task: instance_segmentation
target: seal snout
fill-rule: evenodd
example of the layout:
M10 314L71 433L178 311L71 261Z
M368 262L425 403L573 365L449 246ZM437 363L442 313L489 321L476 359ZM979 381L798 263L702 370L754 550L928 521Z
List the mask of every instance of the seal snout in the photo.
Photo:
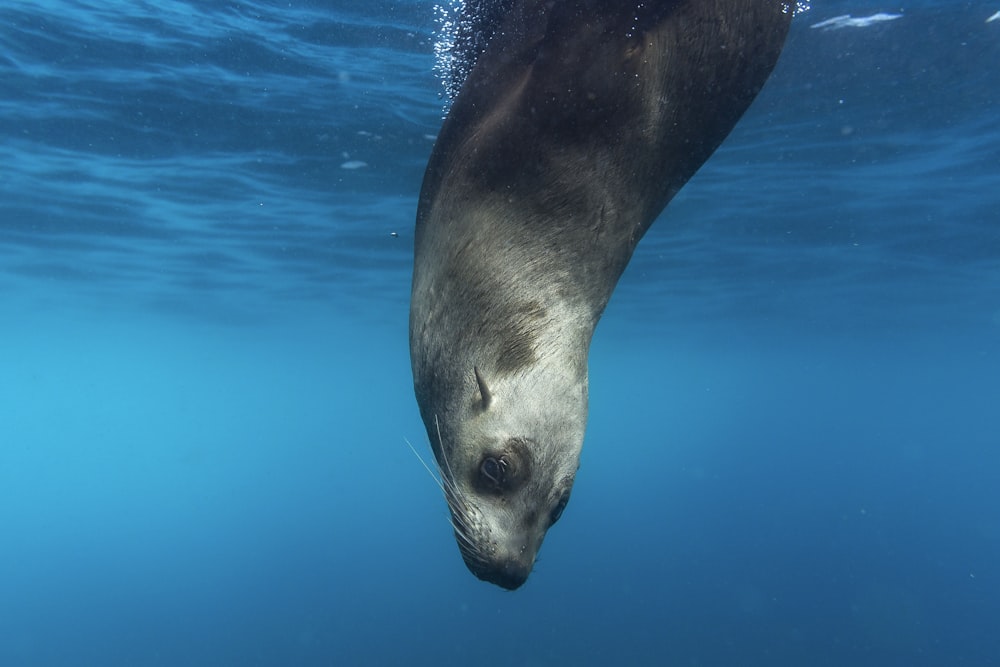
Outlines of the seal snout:
M480 579L499 586L508 590L515 590L525 583L531 571L532 564L523 562L514 558L485 563L465 561L468 567L472 573Z
M469 548L470 545L459 541L460 553L468 569L479 579L499 586L508 590L515 590L524 584L531 573L537 551L526 547L504 553L494 548L493 553L487 555L482 551Z

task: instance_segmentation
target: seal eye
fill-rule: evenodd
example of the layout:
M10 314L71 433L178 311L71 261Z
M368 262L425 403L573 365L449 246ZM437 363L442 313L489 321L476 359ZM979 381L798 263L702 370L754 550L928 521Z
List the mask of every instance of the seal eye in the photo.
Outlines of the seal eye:
M568 503L569 498L569 494L565 493L560 499L557 504L550 513L549 522L550 527L558 521Z
M515 492L523 486L530 476L530 455L523 440L512 439L507 441L502 449L492 449L484 452L477 465L469 470L471 483L478 493L501 497Z
M506 461L502 458L487 457L482 462L480 468L481 475L493 486L498 488L504 485L505 478L505 473L507 465Z

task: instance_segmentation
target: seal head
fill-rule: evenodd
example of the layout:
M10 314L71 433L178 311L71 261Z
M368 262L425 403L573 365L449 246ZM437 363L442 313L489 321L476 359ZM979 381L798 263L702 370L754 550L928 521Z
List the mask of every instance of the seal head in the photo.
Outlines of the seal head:
M480 33L492 35L460 89L434 147L423 182L417 215L410 323L411 358L416 396L440 470L458 545L468 567L477 577L512 590L525 582L546 533L565 509L579 461L587 415L587 359L592 333L638 241L661 210L725 138L757 94L778 59L792 13L780 0L513 0L491 14L500 23Z

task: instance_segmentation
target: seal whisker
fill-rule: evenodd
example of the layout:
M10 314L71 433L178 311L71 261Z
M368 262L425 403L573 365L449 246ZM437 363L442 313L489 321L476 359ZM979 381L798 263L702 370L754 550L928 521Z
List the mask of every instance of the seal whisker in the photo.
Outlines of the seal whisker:
M479 548L467 533L464 525L457 524L456 522L452 521L452 526L454 529L456 535L465 546L470 550L479 554Z
M463 558L477 563L484 564L488 561L480 546L473 537L474 533L470 525L469 520L473 513L464 495L460 490L454 480L454 473L447 456L437 415L435 415L435 424L438 440L438 449L441 459L437 464L439 476L432 475L443 493L450 508L449 521L463 554ZM428 467L422 458L417 455L426 468ZM407 441L408 445L413 449L412 445Z
M457 540L464 559L482 565L486 565L489 561L481 546L474 538L474 532L469 522L474 513L455 481L455 476L448 457L441 432L439 418L435 415L435 428L438 439L438 450L440 454L441 460L438 464L443 492L450 507L450 522Z
M443 465L439 464L439 468L444 488L446 499L461 510L464 515L469 515L469 507L463 495L459 490L455 482L455 476L447 456L446 450L441 433L439 420L437 415L435 415L435 426L438 438L438 451L440 451L443 461Z
M445 473L444 469L438 466L439 475L435 475L434 471L430 467L408 439L404 437L404 441L444 495L455 504L460 506L465 511L467 511L467 506L458 491L453 481ZM440 442L440 429L438 429L439 439Z
M404 437L404 441L419 461L435 483L441 490L441 491L447 495L444 485L440 479L434 473L421 456L409 441L408 439Z
M442 438L438 416L435 413L435 423L438 439L438 447L447 469L442 468L442 476L444 476L446 471L449 481L454 480L454 475L452 469L451 471L450 463L447 458Z
M452 480L445 476L443 471L439 467L440 477L434 473L423 458L408 439L404 437L404 441L420 462L452 506L456 507L456 511L449 512L449 522L456 536L463 547L462 550L466 557L478 562L485 562L485 559L479 547L472 538L466 516L468 509Z

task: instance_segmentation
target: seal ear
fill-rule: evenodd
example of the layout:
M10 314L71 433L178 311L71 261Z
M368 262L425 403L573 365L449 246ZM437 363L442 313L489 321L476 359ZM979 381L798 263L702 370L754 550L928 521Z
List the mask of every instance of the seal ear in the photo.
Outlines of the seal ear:
M489 408L492 401L492 395L487 385L485 380L477 367L474 366L474 372L480 395L480 408L485 411Z

